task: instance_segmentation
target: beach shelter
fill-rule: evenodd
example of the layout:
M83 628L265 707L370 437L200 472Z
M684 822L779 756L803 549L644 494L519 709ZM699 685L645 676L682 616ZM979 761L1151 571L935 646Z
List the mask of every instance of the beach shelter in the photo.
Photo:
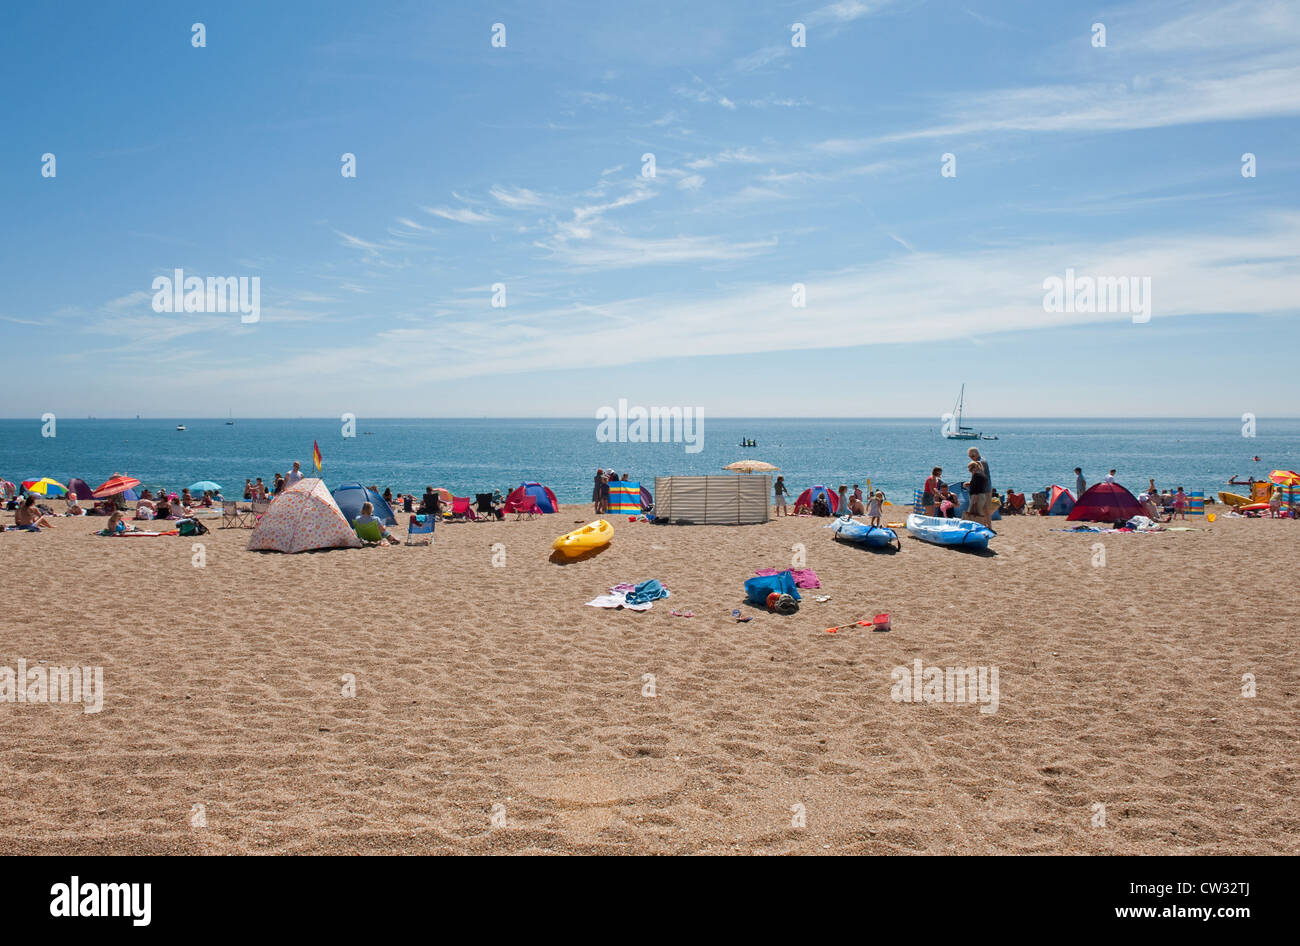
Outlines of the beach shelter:
M795 500L795 507L803 505L811 506L819 496L825 498L832 514L836 514L838 510L838 494L822 485L815 485L803 491Z
M1087 489L1073 506L1066 519L1070 521L1084 521L1113 523L1128 520L1135 516L1146 515L1146 510L1127 489L1116 483L1099 483Z
M334 489L331 496L349 523L353 524L361 512L362 503L369 502L373 505L373 515L386 525L396 525L396 519L391 508L381 495L359 483L345 483Z
M609 504L608 513L615 515L639 515L650 506L646 499L648 491L643 489L639 482L618 481L609 483Z
M1189 516L1205 516L1205 499L1203 490L1192 490L1188 492L1189 501L1185 512Z
M70 478L67 485L68 491L72 493L80 500L91 500L94 498L93 491L84 480L77 478Z
M1047 515L1068 515L1075 505L1076 501L1074 496L1069 489L1055 485L1051 487Z
M538 510L544 513L556 513L559 505L554 493L547 487L539 483L533 482L525 482L511 492L506 498L504 513L514 513L526 498L530 496L536 500Z
M250 537L248 549L296 553L316 549L343 547L360 548L361 542L322 481L317 478L303 478L278 495L258 521Z

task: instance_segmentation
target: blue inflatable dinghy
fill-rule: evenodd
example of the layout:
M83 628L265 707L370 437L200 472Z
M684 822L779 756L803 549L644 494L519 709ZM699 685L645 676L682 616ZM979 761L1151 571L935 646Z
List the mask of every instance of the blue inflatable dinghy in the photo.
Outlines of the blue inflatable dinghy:
M907 531L914 537L933 544L982 549L986 549L989 541L996 533L981 524L970 520L925 516L911 513L906 520Z
M841 516L830 527L837 539L870 547L883 547L893 544L898 545L898 536L893 529L863 524L847 516Z

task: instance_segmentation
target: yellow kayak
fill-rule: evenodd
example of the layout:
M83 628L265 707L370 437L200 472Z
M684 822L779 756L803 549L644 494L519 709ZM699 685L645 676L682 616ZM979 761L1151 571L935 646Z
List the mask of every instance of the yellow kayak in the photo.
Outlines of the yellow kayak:
M604 519L593 522L577 530L568 533L557 538L552 546L554 550L567 557L575 557L606 545L611 541L613 534L612 526Z
M1231 506L1238 506L1250 504L1254 501L1249 497L1233 493L1220 491L1218 495L1221 501L1225 504Z

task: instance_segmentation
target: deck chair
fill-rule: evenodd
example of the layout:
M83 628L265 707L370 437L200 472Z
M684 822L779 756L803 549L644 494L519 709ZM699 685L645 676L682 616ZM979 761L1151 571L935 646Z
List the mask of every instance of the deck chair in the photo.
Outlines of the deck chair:
M411 546L420 545L432 545L434 540L435 524L434 517L430 515L411 515L408 527L405 545Z
M1031 500L1031 509L1035 514L1040 514L1047 509L1048 503L1048 495L1046 491L1040 491L1032 493Z
M252 505L251 512L247 515L251 516L251 521L253 525L269 510L270 502L266 501L253 500Z
M475 513L480 521L489 521L496 518L496 511L493 507L493 494L489 493L476 493Z
M467 497L453 497L450 518L454 521L474 521L476 517L471 507L471 500Z
M376 521L364 523L354 523L354 530L361 541L367 544L379 544L383 543L384 539L380 524Z
M1025 510L1025 497L1023 493L1014 493L1009 491L1006 495L1007 501L1003 507L1004 512L1011 514L1023 514Z
M516 513L515 517L516 521L522 518L526 518L530 519L538 517L542 514L537 505L536 497L531 496L527 496L519 501L516 507Z
M224 501L222 505L222 517L221 528L241 527L249 527L248 514L240 510L236 501Z

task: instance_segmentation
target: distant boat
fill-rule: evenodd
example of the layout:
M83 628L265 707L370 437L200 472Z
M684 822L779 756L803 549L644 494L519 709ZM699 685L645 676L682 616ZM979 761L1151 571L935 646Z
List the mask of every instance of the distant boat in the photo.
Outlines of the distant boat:
M229 419L224 423L227 425L234 425L233 416L233 411L231 411L229 415Z
M176 428L177 431L184 431L186 430L186 426L184 425L177 425Z
M948 439L963 440L997 439L995 436L984 438L981 433L968 426L963 426L964 396L964 383L954 410L955 418L955 427L945 430L943 436Z

